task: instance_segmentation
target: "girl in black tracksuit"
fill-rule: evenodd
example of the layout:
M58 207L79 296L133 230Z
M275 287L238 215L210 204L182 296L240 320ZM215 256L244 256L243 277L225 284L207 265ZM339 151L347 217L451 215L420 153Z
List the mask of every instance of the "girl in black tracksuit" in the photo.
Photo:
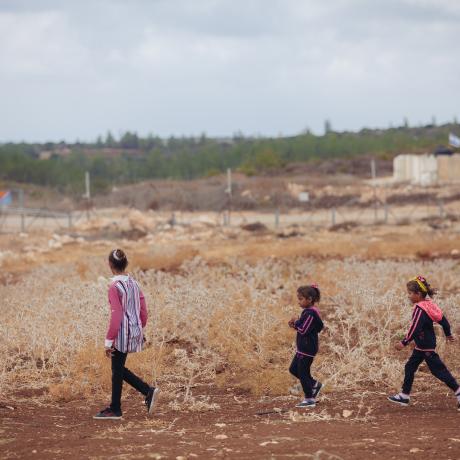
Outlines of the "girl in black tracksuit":
M409 298L414 305L411 323L407 335L401 342L396 343L395 348L400 351L413 340L415 344L413 352L405 366L405 375L401 393L388 397L389 401L403 405L408 405L410 401L410 396L415 374L420 364L425 360L432 374L454 391L458 401L458 407L460 411L460 386L435 351L436 347L436 337L433 325L435 321L440 324L448 341L454 341L451 331L449 322L440 309L433 301L426 299L427 295L432 298L435 292L421 275L407 282L407 287Z
M313 408L316 404L316 397L319 393L322 387L322 383L312 378L310 369L313 361L318 351L318 335L324 326L320 316L320 311L314 306L320 299L320 292L317 285L298 287L297 294L299 305L303 310L299 318L292 318L289 322L289 326L297 330L296 345L296 353L289 369L290 373L300 380L305 397L306 398L295 407Z

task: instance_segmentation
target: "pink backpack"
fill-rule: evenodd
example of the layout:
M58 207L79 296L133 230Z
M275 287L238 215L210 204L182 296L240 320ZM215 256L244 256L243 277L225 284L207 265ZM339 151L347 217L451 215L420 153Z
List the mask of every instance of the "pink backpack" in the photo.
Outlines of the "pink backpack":
M418 306L427 313L430 318L435 322L440 322L443 316L443 313L437 304L436 304L430 300L426 300L421 302L420 302L415 306Z

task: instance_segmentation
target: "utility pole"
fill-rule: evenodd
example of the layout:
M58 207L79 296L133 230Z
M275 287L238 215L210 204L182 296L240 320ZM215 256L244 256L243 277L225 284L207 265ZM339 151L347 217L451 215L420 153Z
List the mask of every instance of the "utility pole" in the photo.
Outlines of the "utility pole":
M227 219L225 219L226 225L230 225L230 218L232 207L232 175L231 168L227 168L227 187L225 191L227 195Z
M374 158L372 158L371 163L371 173L373 190L374 200L374 223L378 222L377 221L378 215L377 201L376 180L376 163Z
M18 191L19 197L19 201L21 217L21 232L24 233L25 231L25 219L24 200L24 191L23 189L19 189Z
M89 171L86 171L85 174L85 198L89 200L90 200L91 196L90 189L90 175Z
M85 193L84 197L86 200L86 212L87 220L89 220L89 211L91 194L90 187L90 175L89 171L85 171Z

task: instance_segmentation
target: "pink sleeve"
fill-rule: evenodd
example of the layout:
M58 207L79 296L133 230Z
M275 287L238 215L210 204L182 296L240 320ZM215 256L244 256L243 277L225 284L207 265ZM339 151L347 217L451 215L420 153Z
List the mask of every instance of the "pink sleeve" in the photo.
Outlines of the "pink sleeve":
M109 327L106 336L106 340L111 341L115 340L118 334L119 329L121 324L123 311L118 292L118 290L115 284L112 284L109 289L108 296L111 311L111 315Z
M147 307L144 295L141 290L140 293L140 317L143 329L146 326L148 315Z

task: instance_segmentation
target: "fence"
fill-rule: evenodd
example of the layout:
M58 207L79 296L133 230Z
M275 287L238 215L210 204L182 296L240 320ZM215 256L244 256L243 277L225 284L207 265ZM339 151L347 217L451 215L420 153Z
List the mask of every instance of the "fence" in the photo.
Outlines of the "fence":
M47 230L66 228L71 229L75 223L80 220L85 213L79 212L58 212L47 209L11 207L0 208L0 232L27 232L33 227Z
M361 207L353 206L343 206L326 209L319 209L284 211L277 209L270 213L247 213L235 211L230 214L227 210L222 214L221 223L225 226L232 225L236 226L250 223L259 222L269 227L279 228L291 225L310 225L314 227L323 227L328 228L343 224L352 223L360 225L373 225L378 224L399 225L419 221L435 219L460 218L460 202L456 202L457 206L447 205L440 201L436 203L409 205L402 206L383 204L376 206Z
M271 212L254 210L250 211L232 211L226 210L218 213L214 212L175 212L169 215L165 212L157 212L158 216L167 217L171 225L188 225L192 223L204 214L214 217L215 225L227 227L236 227L257 222L274 229L297 225L327 228L343 225L372 225L379 224L398 225L433 219L460 219L460 201L452 201L448 203L440 201L403 205L382 203L377 202L369 206L361 206L351 203L327 209L323 208L297 209L276 209ZM13 207L0 208L0 233L8 233L27 232L33 230L63 230L71 231L77 223L102 214L106 215L109 210L96 210L59 212L47 209L40 209Z

